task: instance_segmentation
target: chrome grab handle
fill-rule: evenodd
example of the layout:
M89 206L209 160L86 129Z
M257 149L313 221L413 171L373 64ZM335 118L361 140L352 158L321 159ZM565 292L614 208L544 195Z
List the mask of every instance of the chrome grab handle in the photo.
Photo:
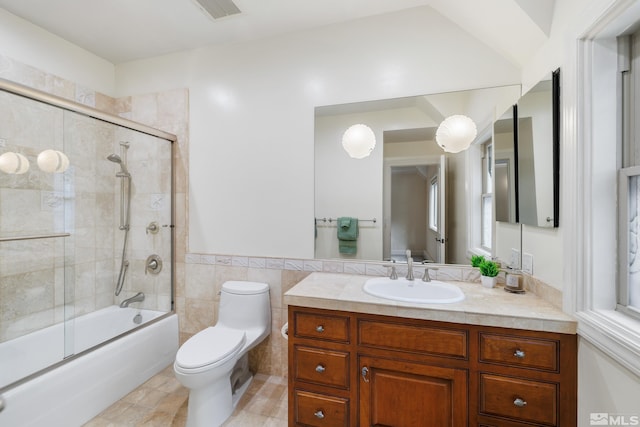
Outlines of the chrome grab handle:
M325 372L326 371L326 367L321 364L318 364L315 369L316 372L321 373Z
M2 412L5 408L6 404L4 399L0 394L0 412Z
M368 383L369 381L368 377L367 379L368 373L369 371L367 367L366 366L361 369L361 374L364 381Z
M513 356L520 359L524 359L525 357L525 352L519 349L516 349L513 355L515 355Z
M317 410L314 414L315 417L319 419L321 419L325 418L325 416L322 410Z
M320 333L324 332L325 329L324 329L323 325L319 325L315 328L316 330L316 332Z
M516 398L513 403L516 407L520 407L521 408L527 405L527 402L524 400L520 398Z

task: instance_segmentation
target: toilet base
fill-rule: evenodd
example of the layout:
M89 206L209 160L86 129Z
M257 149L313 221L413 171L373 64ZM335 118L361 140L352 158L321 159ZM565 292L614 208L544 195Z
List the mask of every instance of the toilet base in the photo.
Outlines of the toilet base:
M253 378L252 374L235 392L232 397L232 403L234 410L237 405L239 401L247 390L252 382Z
M231 373L226 375L226 380L219 380L202 388L191 389L189 396L186 427L217 427L223 424L227 420L250 385L254 375L249 371L248 362L248 354L244 354L236 363Z
M186 427L220 427L231 415L236 406L251 384L254 376L252 374L232 395L230 383L225 381L221 388L192 391L189 395L187 419Z

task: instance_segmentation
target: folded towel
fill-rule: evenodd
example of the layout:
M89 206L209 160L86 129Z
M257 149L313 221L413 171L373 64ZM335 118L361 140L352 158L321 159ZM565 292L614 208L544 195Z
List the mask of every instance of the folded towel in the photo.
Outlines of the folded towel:
M349 217L340 217L337 221L338 225L337 230L337 238L340 240L344 240L353 241L357 240L359 232L358 227L358 219Z
M339 253L344 254L348 254L352 255L357 253L357 240L359 232L358 227L358 222L357 218L345 217L340 217L337 221L337 237L339 241Z

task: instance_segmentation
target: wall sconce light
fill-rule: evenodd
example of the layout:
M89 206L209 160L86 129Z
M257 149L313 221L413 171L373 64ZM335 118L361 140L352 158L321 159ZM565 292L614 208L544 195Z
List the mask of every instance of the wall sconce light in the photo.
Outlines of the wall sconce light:
M29 169L29 163L26 157L20 153L12 152L6 152L0 156L0 171L10 174L22 174L26 173Z
M45 172L52 173L61 173L67 170L69 164L69 160L67 156L63 153L56 150L49 149L43 151L38 155L37 159L37 163L40 169Z
M375 147L376 144L374 132L367 126L363 124L357 124L348 128L344 133L342 139L342 146L349 156L356 159L361 159L369 156Z
M473 120L466 116L462 115L453 115L448 117L441 123L436 132L436 141L441 148L446 152L457 153L467 149L476 137L477 133L477 129Z

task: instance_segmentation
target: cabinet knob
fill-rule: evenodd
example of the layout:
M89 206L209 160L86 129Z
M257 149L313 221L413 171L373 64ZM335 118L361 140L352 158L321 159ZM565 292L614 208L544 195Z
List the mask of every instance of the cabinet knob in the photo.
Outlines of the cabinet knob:
M322 410L317 410L314 414L315 417L319 419L321 419L325 418L325 416Z
M323 325L319 325L315 328L318 333L320 333L324 332L325 329L324 329Z
M321 373L325 372L326 369L324 365L318 364L315 369L316 372Z
M520 359L524 359L525 357L525 352L519 349L518 349L514 352L513 356Z
M521 408L526 406L527 404L528 403L524 400L520 398L516 398L513 403L515 405L513 406L519 407Z

